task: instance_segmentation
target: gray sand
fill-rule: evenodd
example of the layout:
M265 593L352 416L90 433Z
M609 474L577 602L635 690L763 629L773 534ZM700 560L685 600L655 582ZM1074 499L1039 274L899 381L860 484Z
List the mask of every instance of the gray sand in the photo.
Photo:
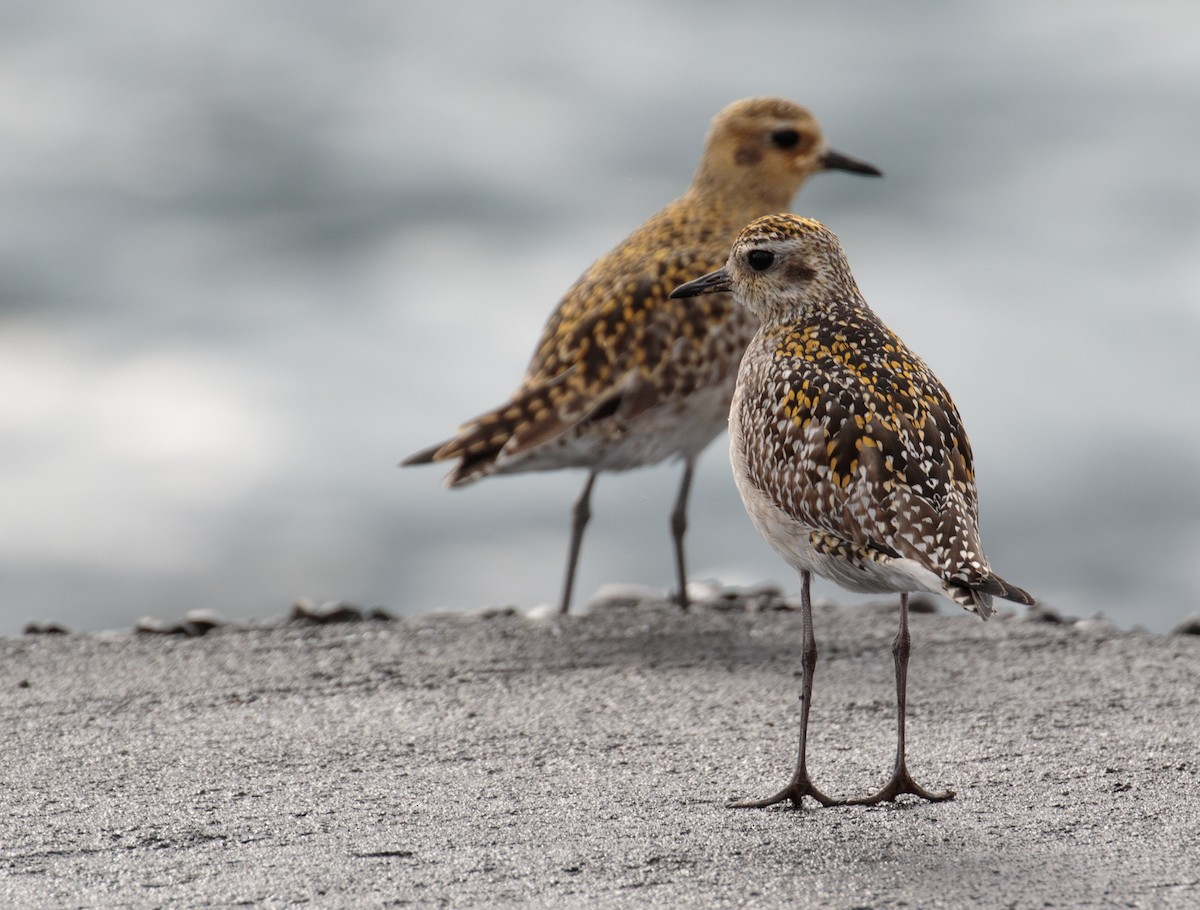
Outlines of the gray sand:
M773 793L791 772L797 720L799 614L701 610L685 617L666 607L644 606L541 621L504 615L214 631L202 639L133 634L45 636L0 641L0 716L3 726L4 821L0 823L0 904L4 907L506 907L1200 907L1200 638L946 615L913 615L909 765L925 786L957 790L954 803L729 811L727 798ZM821 659L816 679L809 766L818 785L837 795L865 795L887 778L893 743L892 610L816 610Z

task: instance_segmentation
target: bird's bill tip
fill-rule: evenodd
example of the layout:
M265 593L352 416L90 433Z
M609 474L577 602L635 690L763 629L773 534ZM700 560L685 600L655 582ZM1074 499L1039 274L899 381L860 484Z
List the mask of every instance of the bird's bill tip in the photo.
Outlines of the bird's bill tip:
M852 157L831 149L823 155L821 161L825 170L838 170L870 176L883 176L883 172L870 163Z
M731 287L731 280L727 271L722 268L679 286L669 293L669 297L676 299L729 291Z

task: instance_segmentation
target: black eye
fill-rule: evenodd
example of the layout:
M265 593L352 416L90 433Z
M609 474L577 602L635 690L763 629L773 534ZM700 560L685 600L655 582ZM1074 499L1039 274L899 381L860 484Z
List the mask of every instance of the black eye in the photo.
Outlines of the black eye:
M774 261L775 256L772 252L765 250L757 249L750 251L747 255L747 261L751 268L757 271L763 271L770 267Z
M770 138L775 146L782 149L789 149L795 147L799 141L800 136L797 130L789 128L784 128L771 133Z

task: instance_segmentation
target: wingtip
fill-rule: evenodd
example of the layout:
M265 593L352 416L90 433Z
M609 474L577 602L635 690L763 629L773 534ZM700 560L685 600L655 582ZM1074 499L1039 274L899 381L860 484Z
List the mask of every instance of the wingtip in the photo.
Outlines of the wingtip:
M432 463L438 460L438 453L446 447L447 442L442 442L421 450L406 457L398 463L398 467L405 467Z
M1007 588L1009 593L1005 595L1006 598L1017 603L1030 607L1038 605L1037 599L1026 591L1016 586L1008 585Z
M988 575L980 579L968 583L961 581L951 582L947 590L948 595L966 609L975 612L984 620L995 614L993 598L998 597L1027 606L1036 606L1036 600L1027 592L995 575Z
M1035 598L1023 589L1008 582L996 575L990 575L980 589L988 593L1025 606L1033 606L1037 604Z
M434 458L428 453L424 451L409 456L398 462L397 466L402 468L407 467L432 463Z

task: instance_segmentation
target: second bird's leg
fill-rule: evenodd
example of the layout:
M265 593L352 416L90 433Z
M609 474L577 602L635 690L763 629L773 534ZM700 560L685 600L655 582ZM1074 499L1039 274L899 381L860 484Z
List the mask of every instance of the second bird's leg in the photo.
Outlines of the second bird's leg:
M565 576L559 608L560 614L565 614L569 611L577 563L582 541L583 532L591 516L590 503L591 492L597 476L597 471L590 472L583 488L573 507L571 535Z
M954 798L954 791L931 792L918 785L907 771L905 755L905 729L907 668L911 645L908 624L908 593L904 591L901 595L900 616L900 627L893 645L896 679L898 722L897 749L892 777L880 791L868 797L847 801L855 805L873 805L887 801L894 801L899 795L909 793L930 801L946 801Z
M824 806L841 805L844 801L828 797L812 784L806 768L806 742L811 700L813 676L818 655L812 623L810 592L811 573L802 570L802 623L803 631L801 719L797 764L791 779L785 787L773 796L760 800L730 802L728 808L764 808L789 800L796 809L801 806L803 797L809 796Z
M677 587L676 602L685 612L689 606L684 550L684 537L687 527L687 508L694 467L694 461L688 458L685 462L681 483L671 517L671 528L674 546L678 588Z

